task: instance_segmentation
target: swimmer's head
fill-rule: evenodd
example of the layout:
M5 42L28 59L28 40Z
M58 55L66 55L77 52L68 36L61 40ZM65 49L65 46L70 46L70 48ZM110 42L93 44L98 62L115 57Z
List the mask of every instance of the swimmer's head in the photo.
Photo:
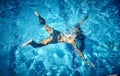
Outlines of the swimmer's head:
M46 25L45 24L45 28L49 33L53 33L53 29L50 27Z

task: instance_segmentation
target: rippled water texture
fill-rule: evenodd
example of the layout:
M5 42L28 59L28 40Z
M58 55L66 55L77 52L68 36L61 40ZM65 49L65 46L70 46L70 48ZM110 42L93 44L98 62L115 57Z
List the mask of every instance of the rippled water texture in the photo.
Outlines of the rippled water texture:
M105 76L111 74L119 74L120 72L120 1L116 0L0 0L0 55L0 76ZM90 16L88 18L81 26L82 31L84 31L85 39L85 49L83 49L83 53L86 59L90 61L94 64L94 67L90 67L83 62L83 61L75 51L72 45L66 43L62 43L52 44L42 47L38 48L34 48L30 45L23 47L20 45L24 42L32 38L36 41L40 41L49 36L49 35L40 23L34 14L34 11L38 11L41 15L43 17L44 17L48 25L59 31L64 32L62 33L66 32L65 30L74 28L74 27L80 20L83 16L88 15ZM80 46L82 42L80 42L76 45Z

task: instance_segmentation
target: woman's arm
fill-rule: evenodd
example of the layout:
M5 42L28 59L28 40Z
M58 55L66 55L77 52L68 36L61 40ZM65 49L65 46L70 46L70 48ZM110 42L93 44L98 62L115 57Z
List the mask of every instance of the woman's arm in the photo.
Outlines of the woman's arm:
M37 44L47 44L52 41L53 37L51 36L49 36L49 37L45 39L42 41L37 42Z
M45 19L41 17L37 11L34 12L34 13L38 18L40 23L44 25L46 24Z

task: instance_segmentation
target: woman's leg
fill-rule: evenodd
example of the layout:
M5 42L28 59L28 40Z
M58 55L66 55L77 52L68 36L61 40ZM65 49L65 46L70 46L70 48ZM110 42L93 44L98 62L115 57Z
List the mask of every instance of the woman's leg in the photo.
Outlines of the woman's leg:
M75 41L73 41L72 44L74 48L81 58L85 61L86 61L85 57L84 56L80 50L78 48Z
M88 17L88 15L87 15L83 17L82 20L81 19L79 23L76 23L78 24L74 27L80 27L80 26Z
M78 24L74 27L76 28L73 28L73 33L76 34L78 32L82 32L81 28L80 30L80 25L88 18L88 14L87 16L84 16L82 20L81 19L79 23L76 23Z
M75 49L75 50L83 60L84 62L85 60L85 63L89 64L88 65L93 67L95 65L93 63L86 60L83 54L78 48L75 41L72 43L72 44Z

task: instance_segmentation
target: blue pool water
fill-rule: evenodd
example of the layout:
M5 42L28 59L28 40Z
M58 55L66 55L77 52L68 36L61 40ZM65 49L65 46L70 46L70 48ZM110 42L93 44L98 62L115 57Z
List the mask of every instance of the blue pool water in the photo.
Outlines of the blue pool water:
M0 0L0 55L0 76L106 76L112 74L120 74L120 7L120 1L118 0ZM82 17L86 15L89 15L88 19L81 25L81 29L84 31L85 39L84 44L85 42L85 48L83 51L83 53L86 59L90 61L94 64L94 67L90 67L83 62L83 61L75 51L72 45L66 43L62 43L52 44L42 47L38 48L34 48L30 45L23 47L20 45L24 42L32 38L33 40L38 41L42 40L50 35L47 33L34 14L34 11L37 11L42 15L40 16L44 17L48 25L59 31L64 32L62 33L66 32L65 30L74 28L74 27L78 21L79 22ZM81 43L76 44L80 46Z

